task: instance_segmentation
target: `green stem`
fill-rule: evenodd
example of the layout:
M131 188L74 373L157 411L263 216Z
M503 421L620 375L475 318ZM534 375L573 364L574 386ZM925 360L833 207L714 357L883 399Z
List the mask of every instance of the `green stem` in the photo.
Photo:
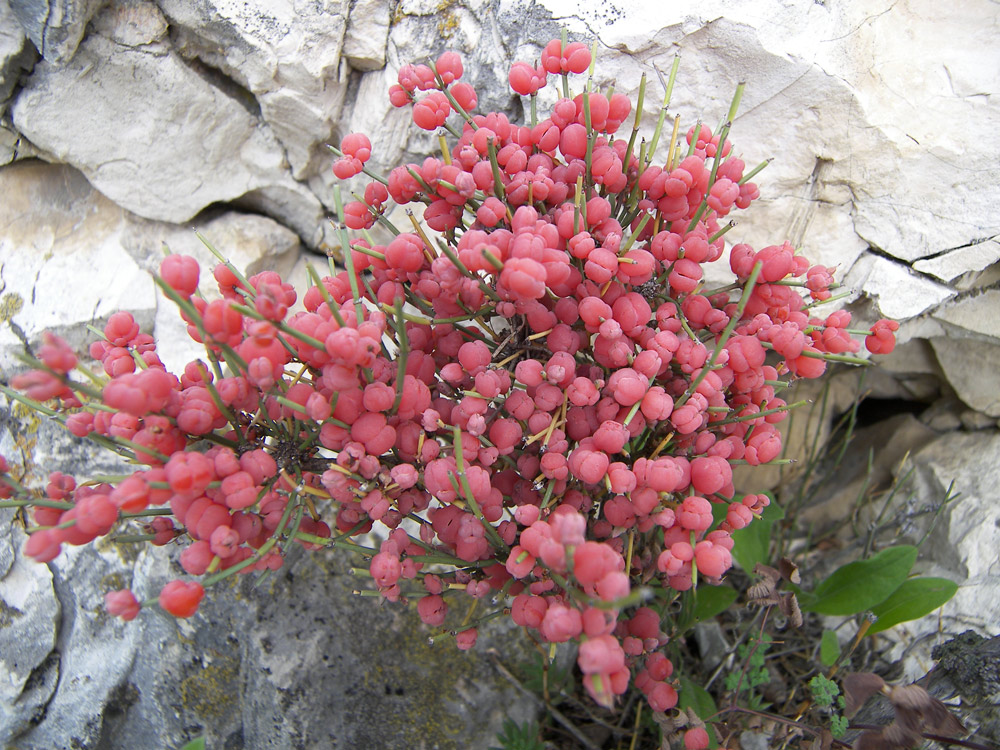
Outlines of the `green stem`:
M699 374L675 404L675 409L683 405L693 394L715 364L720 353L728 339L739 322L751 296L762 268L762 263L757 261L745 285L743 294L738 304L737 309L724 330L716 345L709 362L701 368Z
M675 83L679 68L680 59L679 55L675 55L671 68L668 81L664 82L662 73L657 68L656 71L662 84L664 85L665 91L663 102L657 124L647 152L647 156L648 160L647 164L651 162L659 140L668 110L673 88Z
M786 412L810 403L811 402L807 399L780 407L764 410L751 415L729 418L710 423L714 426L750 421L765 417L772 414Z
M347 271L354 304L357 322L359 326L364 319L359 289L352 256L349 250L350 244L345 225L343 223L344 212L342 199L339 185L335 185L333 191L334 201L338 219L337 226L341 241L341 247L347 251L343 253L345 267Z

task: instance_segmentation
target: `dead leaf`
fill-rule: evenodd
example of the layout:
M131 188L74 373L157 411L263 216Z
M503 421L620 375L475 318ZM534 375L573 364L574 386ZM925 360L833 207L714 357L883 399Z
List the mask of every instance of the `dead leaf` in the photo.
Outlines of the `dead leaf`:
M779 571L774 568L758 562L754 565L753 574L763 576L767 579L771 580L775 585L781 577Z
M792 627L797 628L801 627L803 623L803 617L795 595L791 593L787 593L780 598L780 608L789 620Z
M801 580L799 573L798 566L787 557L784 557L779 560L778 571L783 579L794 584L799 584Z
M844 676L842 682L845 700L844 716L849 718L876 693L882 690L885 686L884 680L876 674L868 672L869 673L849 673Z
M914 726L920 731L928 731L932 733L953 736L965 733L965 728L944 703L933 697L921 686L914 684L905 686L897 686L890 689L889 698L896 710L897 721L907 726Z
M768 577L750 586L747 592L747 598L749 603L765 606L777 604L777 599L775 582Z

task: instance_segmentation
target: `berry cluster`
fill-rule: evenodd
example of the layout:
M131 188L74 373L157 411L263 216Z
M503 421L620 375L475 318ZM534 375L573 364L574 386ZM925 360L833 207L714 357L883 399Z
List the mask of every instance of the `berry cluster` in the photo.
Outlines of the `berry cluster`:
M104 375L87 372L64 341L48 334L31 371L15 378L7 392L64 421L75 435L89 437L142 465L131 474L83 483L55 472L42 494L22 488L1 465L0 494L33 509L27 555L52 561L65 544L84 544L133 523L143 532L128 539L181 546L180 563L193 580L169 582L154 602L180 618L192 615L209 585L228 575L279 568L291 544L348 547L371 557L367 572L382 598L415 600L422 621L443 629L450 608L500 603L452 633L460 649L475 645L478 623L504 612L547 643L576 642L585 685L596 701L609 707L633 680L656 711L670 710L679 700L664 647L671 627L643 600L652 581L668 599L701 583L717 584L732 565L733 530L747 527L769 502L764 494L736 495L731 467L775 461L783 447L777 425L792 407L779 395L791 379L819 377L829 361L861 362L846 311L818 318L812 309L831 298L832 269L811 264L788 243L757 249L738 243L728 253L734 282L718 289L704 289L703 267L724 257L726 227L719 221L760 196L728 138L728 120L714 131L699 123L679 139L676 119L664 161L653 164L664 121L635 149L645 83L635 113L627 96L586 89L571 98L568 77L592 67L588 48L555 40L544 48L540 64L514 63L509 79L514 92L533 98L551 75L561 76L563 93L548 118L516 126L502 113L473 114L477 100L457 53L444 53L434 65L406 65L388 95L395 106L410 106L419 128L448 128L457 140L437 157L395 168L386 179L367 170L371 141L359 133L344 137L333 170L343 180L366 172L373 180L342 211L343 269L314 279L302 298L273 271L246 278L226 261L215 267L216 300L198 293L201 270L193 258L170 255L156 280L207 352L177 376L164 370L153 341L126 312L113 315L90 352ZM897 323L882 320L863 334L871 352L890 352ZM107 594L108 612L132 620L142 606L130 590ZM390 205L406 206L412 226L401 232L386 216ZM354 538L381 526L378 547ZM615 135L631 114L635 123L629 138ZM382 245L367 231L378 225L387 231Z

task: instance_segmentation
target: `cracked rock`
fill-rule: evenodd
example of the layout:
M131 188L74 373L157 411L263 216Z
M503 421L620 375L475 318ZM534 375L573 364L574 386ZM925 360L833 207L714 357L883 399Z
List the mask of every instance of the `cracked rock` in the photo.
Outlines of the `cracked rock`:
M60 615L60 605L53 589L52 574L48 567L13 553L13 549L22 547L26 536L11 526L14 513L12 509L1 509L0 514L0 527L6 531L0 534L0 560L6 555L10 563L0 576L0 674L5 675L0 681L0 745L6 746L13 736L27 728L35 717L44 710L55 688L55 678L58 674L58 659L49 659L55 647Z
M996 387L996 375L1000 368L1000 345L966 341L949 338L932 338L931 342L943 373L961 400L968 406L991 417L1000 417L1000 393Z
M860 259L845 277L845 284L859 288L874 300L881 315L892 319L903 320L916 317L950 298L955 293L949 287L911 273L902 263L875 255L867 254Z
M308 241L318 242L321 233L322 207L314 195L291 178L275 135L237 100L209 82L162 41L130 47L94 32L85 39L72 61L59 66L44 60L38 64L13 105L14 124L35 146L82 171L90 183L118 205L146 218L177 223L187 221L210 204L232 201L250 193L274 196L283 220Z
M235 80L255 97L261 116L283 149L295 177L302 180L329 164L330 157L322 145L330 141L333 126L340 116L346 85L341 63L342 43L348 19L348 1L343 0L327 3L305 3L282 0L265 4L237 4L215 0L193 3L186 0L162 0L159 4L177 32L176 47L183 55L196 57ZM375 19L379 14L363 8L358 11L360 19ZM388 10L384 3L378 3L384 10L386 29L388 24ZM377 45L377 34L370 42Z
M977 293L973 293L951 303L935 313L935 318L963 331L992 338L996 343L1000 343L1000 289L988 289Z
M343 45L343 56L354 69L364 71L378 70L386 64L386 46L390 25L390 7L380 0L352 0Z
M24 32L44 58L56 63L63 63L69 61L75 53L84 35L87 24L107 0L7 0L15 17L20 24Z
M35 52L20 27L7 0L0 0L0 116L4 113L7 107L7 102L23 70L29 67L35 58Z
M119 309L131 311L144 330L151 330L156 320L162 360L179 369L200 350L189 338L172 303L162 302L148 272L157 270L163 247L197 257L205 280L217 261L193 233L197 229L236 264L252 273L267 269L289 272L299 253L298 237L269 218L222 211L207 215L187 227L145 220L126 213L90 186L82 174L70 167L33 162L19 162L0 171L0 192L8 198L0 204L0 285L0 311L6 324L0 327L0 365L5 369L21 366L12 359L15 352L23 351L24 340L37 341L44 329L54 330L82 351L94 337L85 327L88 323L102 325L102 321Z
M950 250L936 256L918 261L913 264L914 270L931 275L945 282L954 282L965 274L977 274L1000 260L1000 242L995 237L984 241Z

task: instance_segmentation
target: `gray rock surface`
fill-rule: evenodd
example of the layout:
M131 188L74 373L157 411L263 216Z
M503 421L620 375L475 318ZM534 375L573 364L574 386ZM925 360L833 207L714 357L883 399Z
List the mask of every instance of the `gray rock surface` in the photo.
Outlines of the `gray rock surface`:
M0 682L0 743L7 743L15 733L28 727L50 699L55 689L58 676L58 658L50 659L56 643L61 608L53 588L53 577L49 568L13 553L23 545L25 534L12 526L15 511L3 508L0 512L0 524L4 530L0 538L0 619L0 666L6 678Z
M1000 417L1000 395L996 387L995 375L1000 369L1000 344L977 342L969 342L948 338L933 338L931 342L945 376L959 397L966 405L991 417Z
M103 18L70 62L58 65L45 60L38 64L12 107L13 120L20 133L55 160L66 162L81 170L98 190L121 206L145 218L184 223L212 203L233 201L247 194L258 193L281 208L280 218L314 243L321 234L322 208L314 196L289 176L281 148L270 129L256 117L254 101L241 101L239 92L228 92L210 82L204 74L161 41L132 45L161 27L152 12L138 27L125 17ZM127 37L129 45L116 40Z
M34 710L26 717L0 713L0 739L22 750L46 750L73 742L80 748L177 747L196 736L205 736L209 747L245 748L402 747L452 749L489 746L506 716L522 722L534 713L534 704L497 674L484 650L493 646L505 654L526 653L523 635L502 624L484 629L475 652L459 652L446 637L431 645L413 607L378 604L377 600L351 595L359 581L349 574L345 555L292 555L293 562L258 589L249 578L216 587L193 619L180 622L152 607L130 624L110 619L100 611L101 591L131 585L140 597L155 597L167 578L180 572L164 550L122 555L111 548L101 554L87 549L62 554L51 565L56 586L49 585L45 606L63 608L57 650L51 651L53 616L26 612L24 622L49 623L49 641L39 638L32 654L42 666L33 671L58 669L59 690L31 703L32 694L22 690L16 706ZM0 583L0 593L19 583L15 567ZM19 559L20 565L47 569Z
M35 53L19 25L7 0L0 0L0 114L4 113L7 107L7 103L23 70L29 67L35 58Z
M342 43L348 16L348 0L319 3L306 3L283 0L262 6L207 0L197 3L180 0L165 0L159 3L176 33L176 49L186 57L193 57L235 81L251 93L261 117L277 138L296 179L328 166L329 157L321 145L330 141L332 128L339 117L347 84L347 70L342 57ZM363 19L373 14L373 9L361 7L356 11Z
M15 17L28 37L43 57L56 63L65 62L72 58L85 32L87 23L108 0L8 0Z
M344 58L353 69L361 71L376 70L382 68L386 62L386 47L391 19L391 11L389 5L379 0L353 0L350 6L342 53Z
M207 279L217 261L194 233L199 231L236 264L252 273L267 269L288 273L299 254L298 236L269 218L221 210L184 226L146 220L127 213L91 187L81 173L69 167L29 161L0 170L0 192L9 197L0 205L0 304L4 324L0 328L0 367L8 371L18 366L13 357L28 342L37 343L43 330L52 330L82 349L94 338L85 325L102 325L107 316L120 309L130 310L145 330L152 330L155 321L163 362L179 370L198 350L190 340L173 304L157 294L149 272L157 270L165 247L197 258Z

